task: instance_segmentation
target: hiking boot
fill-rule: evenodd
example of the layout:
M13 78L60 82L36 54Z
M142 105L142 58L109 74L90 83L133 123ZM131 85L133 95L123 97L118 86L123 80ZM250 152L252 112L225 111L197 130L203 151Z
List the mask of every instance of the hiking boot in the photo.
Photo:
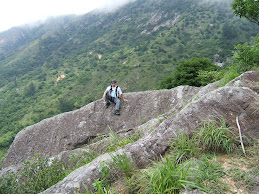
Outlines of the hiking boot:
M110 103L107 103L106 106L106 110L110 105Z
M116 115L120 115L119 111L117 109L114 114Z

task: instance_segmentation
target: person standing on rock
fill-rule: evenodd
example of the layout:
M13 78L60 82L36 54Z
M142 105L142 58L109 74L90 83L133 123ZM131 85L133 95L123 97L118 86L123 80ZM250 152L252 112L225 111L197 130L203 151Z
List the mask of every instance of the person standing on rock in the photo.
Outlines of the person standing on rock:
M106 108L108 108L110 104L110 102L114 102L116 104L115 106L115 110L114 114L119 115L120 115L119 111L120 107L120 99L118 98L122 97L122 99L124 102L128 102L127 101L124 96L122 92L120 87L116 85L116 80L112 79L110 83L111 83L111 85L107 87L103 95L103 100L105 100L106 106Z

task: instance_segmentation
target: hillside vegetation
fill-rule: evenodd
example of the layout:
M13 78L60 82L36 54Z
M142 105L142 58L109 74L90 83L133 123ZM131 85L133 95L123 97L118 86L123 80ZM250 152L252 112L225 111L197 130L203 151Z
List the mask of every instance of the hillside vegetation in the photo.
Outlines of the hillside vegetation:
M12 142L17 132L30 125L57 114L79 108L95 100L100 98L111 78L116 78L119 84L125 92L158 89L165 76L171 76L175 67L185 60L193 58L207 58L216 63L224 62L226 66L231 63L232 52L235 45L247 43L247 45L240 45L240 49L236 53L236 57L241 56L243 47L257 52L258 51L249 45L259 45L255 40L258 30L258 26L235 16L230 8L230 1L176 0L138 0L112 12L103 12L97 10L80 17L70 16L49 21L37 27L19 27L0 34L0 141L1 157L3 158L6 151ZM258 64L258 57L252 65Z

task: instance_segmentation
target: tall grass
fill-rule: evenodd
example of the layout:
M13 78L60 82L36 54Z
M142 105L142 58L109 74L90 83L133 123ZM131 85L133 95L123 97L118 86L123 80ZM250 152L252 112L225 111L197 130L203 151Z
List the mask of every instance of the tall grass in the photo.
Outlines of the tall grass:
M192 157L198 157L200 153L200 150L198 146L197 145L196 139L195 139L188 134L186 133L179 133L179 134L175 139L174 137L173 143L170 144L171 148L172 148L172 152L176 154L177 155L181 156L181 160L186 160Z
M130 159L126 154L127 153L122 153L124 154L113 155L112 158L112 162L110 164L113 168L120 169L120 171L127 177L131 177L134 172L134 167Z
M217 152L225 152L229 153L233 151L235 147L235 142L234 144L235 137L233 133L226 124L225 120L223 119L218 119L218 121L209 119L209 120L204 121L204 123L202 127L194 132L195 139L196 139L199 145L204 151Z
M179 158L177 158L173 156L174 157L167 157L159 162L153 164L153 166L147 169L144 169L141 173L139 180L140 189L139 192L142 193L179 193L181 189L186 187L189 184L193 185L188 179L190 175L190 172L192 165L191 163L186 161L182 163L181 164Z

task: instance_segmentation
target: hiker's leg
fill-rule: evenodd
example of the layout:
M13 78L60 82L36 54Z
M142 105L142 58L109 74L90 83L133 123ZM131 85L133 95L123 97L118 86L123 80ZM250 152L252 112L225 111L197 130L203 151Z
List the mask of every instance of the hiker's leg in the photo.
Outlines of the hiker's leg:
M115 98L114 101L115 105L116 103L115 107L115 111L119 111L120 107L120 102L119 98Z
M106 105L108 105L109 107L110 103L110 96L107 91L105 101Z

